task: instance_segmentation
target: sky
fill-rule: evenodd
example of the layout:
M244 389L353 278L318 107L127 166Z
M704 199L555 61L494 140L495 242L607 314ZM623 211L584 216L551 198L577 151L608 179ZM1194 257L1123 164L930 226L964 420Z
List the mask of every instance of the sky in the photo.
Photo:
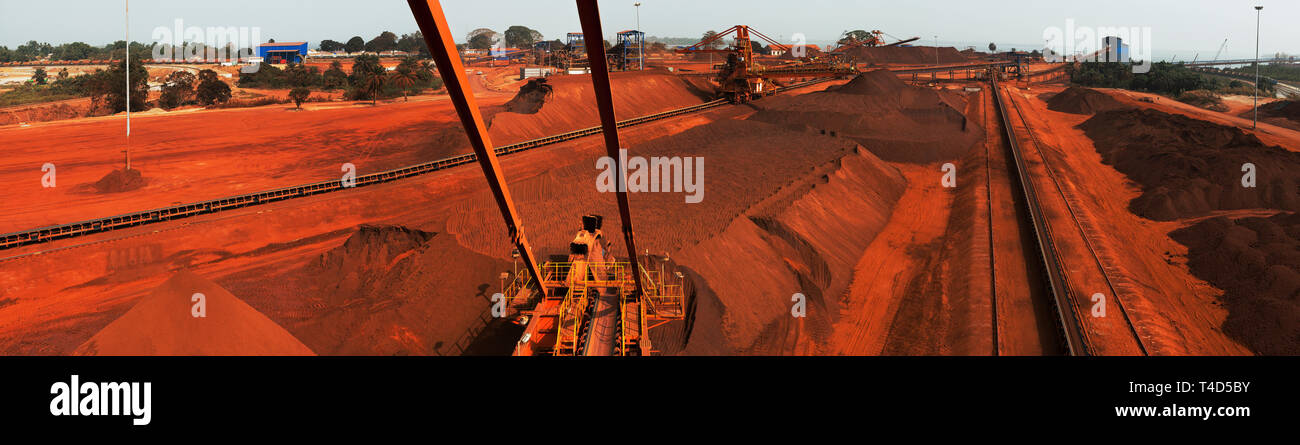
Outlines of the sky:
M841 32L854 29L879 30L899 38L922 37L925 45L956 46L976 46L982 50L992 41L1002 49L1041 48L1048 28L1066 29L1068 19L1078 27L1145 27L1151 29L1151 53L1155 58L1210 59L1228 39L1223 58L1248 58L1254 54L1256 4L1265 6L1261 19L1261 54L1300 53L1300 0L1094 0L1074 1L1012 0L794 0L701 1L697 0L640 0L640 26L648 35L666 37L698 37L708 30L721 30L742 23L779 40L789 41L797 32L806 35L808 43L823 44L834 41ZM405 0L135 0L130 2L130 33L132 40L151 43L155 27L172 28L177 18L187 27L259 27L263 40L308 41L315 47L323 38L344 41L357 34L367 40L386 30L401 34L418 30ZM80 40L97 46L125 38L124 0L0 0L0 46L14 47L30 40L57 44ZM454 35L460 40L471 30L485 27L500 31L514 24L536 29L550 40L581 30L573 0L443 0L443 6ZM602 19L607 35L637 26L636 0L600 0Z

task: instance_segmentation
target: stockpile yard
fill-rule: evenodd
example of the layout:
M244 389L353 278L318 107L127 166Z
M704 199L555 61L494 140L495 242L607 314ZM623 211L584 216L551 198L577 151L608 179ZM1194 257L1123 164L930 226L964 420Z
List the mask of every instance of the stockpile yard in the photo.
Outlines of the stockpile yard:
M146 73L141 105L128 116L121 91L0 107L0 182L0 355L547 355L776 355L1139 356L1300 355L1300 113L1294 98L1266 101L1259 114L1212 111L1155 90L1084 81L1089 62L1046 60L1041 52L958 50L866 31L845 32L832 46L796 48L744 24L709 34L698 43L671 46L584 20L581 32L519 44L517 31L451 36L440 13L416 18L421 38L393 36L401 49L327 41L296 53L295 43L262 44L258 62L168 64L146 59L79 66L71 78L113 79L125 69ZM186 81L198 85L165 108ZM57 70L60 65L42 59L22 63Z

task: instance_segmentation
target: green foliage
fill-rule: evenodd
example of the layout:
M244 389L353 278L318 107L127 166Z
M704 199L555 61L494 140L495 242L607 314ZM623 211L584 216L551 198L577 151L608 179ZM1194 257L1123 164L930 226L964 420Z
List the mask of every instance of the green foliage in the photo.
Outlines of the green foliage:
M342 69L341 61L336 60L331 63L330 68L325 71L322 76L322 88L328 90L340 89L348 87L348 76Z
M1069 67L1072 82L1079 85L1092 87L1117 88L1146 91L1175 96L1184 92L1194 90L1216 90L1222 87L1220 82L1205 77L1183 66L1162 62L1154 63L1148 73L1134 75L1130 64L1099 62L1086 62Z
M231 97L231 90L229 86L219 78L214 71L205 69L201 71L198 77L199 84L196 90L196 98L199 103L203 105L213 105L228 102Z
M133 56L129 64L124 60L120 60L108 70L101 73L96 73L97 78L88 84L92 96L100 97L113 113L125 111L127 107L127 70L130 69L130 108L134 111L142 111L148 109L147 103L148 91L147 80L148 74L139 56Z
M297 108L301 110L301 104L309 98L310 94L310 89L300 87L292 89L289 93L289 96L294 102Z
M515 48L526 49L530 49L537 42L543 40L543 35L539 32L531 29L525 26L516 25L508 28L504 33L504 39L507 46Z
M397 49L397 37L394 33L387 31L381 32L381 34L365 44L364 49L369 52L375 52L392 51Z
M33 82L38 85L47 85L48 76L46 72L43 68L36 68L32 77Z
M1269 65L1259 65L1259 72L1260 76L1280 80L1296 82L1300 82L1300 65L1290 64L1269 64ZM1254 65L1230 69L1225 71L1241 75L1246 75L1252 77L1255 75L1255 67L1254 69Z
M360 36L355 36L350 39L347 42L344 49L349 53L355 53L364 50L365 42Z
M33 85L21 85L14 89L0 94L0 107L4 107L56 101L83 97L85 95L71 94L61 90L50 87L44 87Z
M299 87L314 88L323 85L324 80L318 68L299 64L291 64L282 70L270 64L261 64L257 72L253 73L241 74L238 85L245 88L257 88L280 89Z
M319 48L321 51L330 52L342 51L346 48L345 44L332 40L327 39L320 42Z
M404 34L397 42L397 49L404 52L416 54L427 57L429 54L428 46L421 32L417 31L410 34Z
M185 104L195 95L195 85L197 82L197 76L187 71L177 71L170 74L159 98L159 107L166 109L173 109Z

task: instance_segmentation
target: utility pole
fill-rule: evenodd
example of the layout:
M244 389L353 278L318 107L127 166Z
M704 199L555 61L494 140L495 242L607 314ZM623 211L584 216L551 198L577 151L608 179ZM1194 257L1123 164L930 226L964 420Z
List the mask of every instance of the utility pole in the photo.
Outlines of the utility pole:
M1260 18L1262 14L1263 6L1255 6L1257 13L1257 34L1255 60L1255 83L1254 106L1252 129L1257 129L1258 115L1259 70L1259 56L1260 24Z

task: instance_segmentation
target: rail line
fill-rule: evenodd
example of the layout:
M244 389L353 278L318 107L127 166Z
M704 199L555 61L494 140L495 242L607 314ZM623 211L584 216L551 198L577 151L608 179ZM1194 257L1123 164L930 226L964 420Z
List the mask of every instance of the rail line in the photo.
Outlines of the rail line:
M252 206L391 182L474 163L478 158L472 153L356 177L355 184L346 186L339 180L319 182L241 195L130 213L67 224L57 225L0 235L0 250L105 232L138 226L175 220ZM602 128L597 126L499 147L494 150L499 157L602 133ZM617 122L617 128L625 128L706 110L729 104L726 100L720 99L705 103ZM832 78L822 78L778 88L779 93L824 82Z
M1013 157L1016 172L1034 230L1035 240L1047 277L1053 304L1056 310L1058 325L1062 332L1066 348L1070 355L1082 356L1091 355L1090 349L1084 340L1083 327L1077 316L1070 293L1067 277L1057 255L1050 227L1047 222L1037 197L1037 192L1029 177L1027 168L1012 125L1009 110L995 76L993 76L992 86L994 99L1001 116L1006 138Z
M1128 327L1128 332L1132 334L1138 347L1144 355L1149 355L1148 348L1137 331L1125 305L1114 285L1109 267L1102 262L1093 241L1092 237L1088 236L1089 230L1082 217L1075 210L1071 203L1077 200L1062 187L1056 172L1047 156L1043 154L1042 159L1049 177L1065 204L1072 221L1079 230L1085 246L1098 267ZM1043 145L1033 131L1016 100L1008 95L1009 101L1020 121L1027 131L1030 141L1036 148Z

